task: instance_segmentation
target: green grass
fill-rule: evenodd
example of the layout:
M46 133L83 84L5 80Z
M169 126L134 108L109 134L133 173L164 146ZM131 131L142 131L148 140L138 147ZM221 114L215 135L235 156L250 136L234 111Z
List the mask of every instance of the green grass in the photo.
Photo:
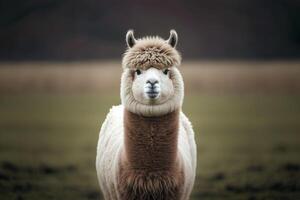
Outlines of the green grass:
M300 96L228 95L188 95L185 100L184 110L192 122L195 130L198 147L198 162L197 177L193 193L192 199L300 199ZM28 199L32 200L67 199L75 200L92 199L100 199L95 167L96 148L99 130L105 116L111 106L119 102L118 95L106 95L102 96L88 95L8 95L0 97L0 199Z

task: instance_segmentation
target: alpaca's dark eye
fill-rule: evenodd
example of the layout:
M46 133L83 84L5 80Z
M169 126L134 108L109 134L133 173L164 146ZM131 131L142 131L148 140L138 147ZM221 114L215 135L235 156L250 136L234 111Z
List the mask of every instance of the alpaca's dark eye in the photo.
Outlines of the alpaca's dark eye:
M137 69L136 72L137 75L140 75L141 74L141 70Z
M167 75L170 70L168 69L166 69L162 72L166 75Z

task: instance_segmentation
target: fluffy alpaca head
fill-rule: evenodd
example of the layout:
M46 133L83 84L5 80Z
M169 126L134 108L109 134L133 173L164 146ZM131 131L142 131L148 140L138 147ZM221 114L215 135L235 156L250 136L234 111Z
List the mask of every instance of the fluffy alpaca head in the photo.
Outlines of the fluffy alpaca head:
M168 40L165 40L159 37L147 37L136 40L131 30L127 32L126 39L128 48L124 55L122 63L123 67L123 71L121 83L121 100L126 109L134 113L145 116L158 116L166 114L180 108L182 104L184 90L182 77L177 67L180 65L181 57L179 53L175 48L178 40L177 33L173 30L170 31L170 36Z

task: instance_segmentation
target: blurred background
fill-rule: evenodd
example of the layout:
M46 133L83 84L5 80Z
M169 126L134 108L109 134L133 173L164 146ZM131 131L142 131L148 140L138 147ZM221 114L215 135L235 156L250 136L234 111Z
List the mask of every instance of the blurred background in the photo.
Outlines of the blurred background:
M178 50L182 53L183 63L179 68L183 75L185 83L185 99L183 110L191 120L195 130L198 147L198 163L197 176L192 199L300 199L300 33L300 0L234 0L230 1L214 0L160 1L156 0L146 1L128 0L124 1L76 0L1 0L0 5L0 199L6 200L43 199L102 199L96 178L95 161L97 140L100 127L110 107L120 103L119 92L121 69L121 58L126 48L125 37L127 29L134 29L137 38L149 35L158 35L167 39L171 28L175 28L179 36Z

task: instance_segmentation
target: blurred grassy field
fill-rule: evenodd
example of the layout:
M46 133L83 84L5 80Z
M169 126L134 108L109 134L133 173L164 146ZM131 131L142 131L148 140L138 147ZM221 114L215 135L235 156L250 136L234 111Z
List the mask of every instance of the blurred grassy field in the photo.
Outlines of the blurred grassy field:
M192 199L300 199L300 104L300 95L294 95L206 95L194 93L185 97L184 110L194 125L198 147L198 162L197 177ZM104 95L74 94L65 95L53 94L11 94L1 95L0 102L0 199L7 200L13 199L20 200L28 199L33 200L68 199L72 200L95 199L101 199L96 178L95 162L96 148L99 129L111 105L119 103L118 92L111 92Z
M284 94L300 94L300 61L271 61L267 62L243 61L219 61L211 62L185 61L179 68L184 78L186 92L194 93L217 93L221 94L232 93L250 93L275 94L279 93ZM0 93L22 93L26 92L49 93L79 93L77 92L102 94L104 92L115 91L119 90L120 78L122 72L121 63L117 61L88 62L73 62L68 63L58 62L31 62L9 63L0 63Z

